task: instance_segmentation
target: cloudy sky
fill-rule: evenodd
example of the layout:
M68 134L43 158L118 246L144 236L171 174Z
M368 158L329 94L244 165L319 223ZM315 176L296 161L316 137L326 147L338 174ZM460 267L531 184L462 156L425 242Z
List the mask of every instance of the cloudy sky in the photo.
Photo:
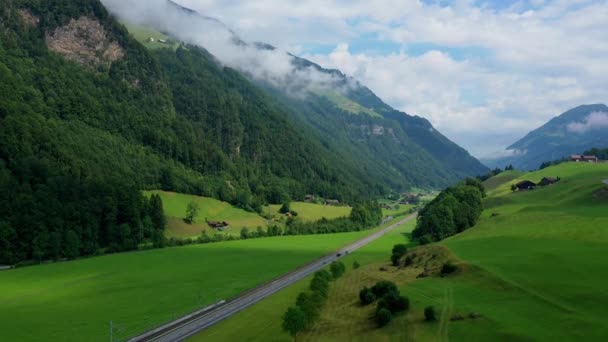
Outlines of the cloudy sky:
M247 1L225 0L177 0L181 4L222 20L245 40L266 42L308 58L326 67L337 68L361 81L395 108L428 118L439 130L477 156L482 157L501 150L552 117L581 104L606 103L608 85L608 0L453 0L373 0L265 0Z

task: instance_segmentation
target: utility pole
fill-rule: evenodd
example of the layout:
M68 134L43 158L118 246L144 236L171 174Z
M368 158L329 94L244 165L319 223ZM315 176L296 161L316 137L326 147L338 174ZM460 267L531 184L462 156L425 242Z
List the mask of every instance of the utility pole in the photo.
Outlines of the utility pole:
M113 342L113 322L111 319L110 324L110 342Z

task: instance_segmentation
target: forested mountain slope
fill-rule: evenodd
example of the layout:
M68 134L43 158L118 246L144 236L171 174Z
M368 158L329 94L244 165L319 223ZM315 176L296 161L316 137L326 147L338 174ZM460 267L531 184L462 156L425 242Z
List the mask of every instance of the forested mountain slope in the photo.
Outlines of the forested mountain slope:
M129 249L153 234L148 205L139 193L140 189L159 188L216 197L253 210L268 201L278 203L286 198L311 193L348 200L369 196L365 186L346 171L340 171L315 143L295 129L273 103L237 72L221 66L199 48L186 47L153 55L129 35L125 28L114 20L98 0L20 1L2 1L0 8L0 223L1 264L24 259L67 256L66 244L69 240L76 250L73 254L93 254L100 246L118 250ZM194 81L206 87L189 87Z
M434 131L425 120L396 113L363 87L346 95L316 94L298 99L277 93L277 88L259 87L240 72L225 66L201 47L184 44L165 49L147 50L96 0L11 0L0 3L0 198L0 264L22 260L70 257L106 250L117 251L135 248L139 243L157 238L163 226L159 205L142 198L141 189L160 189L215 197L254 212L265 203L281 203L289 198L300 199L308 193L349 202L407 189L412 186L444 187L464 175L475 175L484 169L467 153ZM342 109L335 102L341 96L349 101ZM368 114L361 115L348 106L353 103ZM464 168L450 161L452 155ZM235 44L246 44L236 38Z

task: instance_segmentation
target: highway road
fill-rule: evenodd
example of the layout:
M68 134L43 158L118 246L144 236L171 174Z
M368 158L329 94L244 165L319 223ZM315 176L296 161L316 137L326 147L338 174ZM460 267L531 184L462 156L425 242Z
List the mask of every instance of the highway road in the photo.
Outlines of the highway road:
M134 338L127 342L173 342L182 341L256 303L286 287L323 268L332 262L339 259L379 238L386 233L416 218L417 214L413 214L392 225L368 236L331 254L299 268L270 282L244 293L232 300L188 315Z

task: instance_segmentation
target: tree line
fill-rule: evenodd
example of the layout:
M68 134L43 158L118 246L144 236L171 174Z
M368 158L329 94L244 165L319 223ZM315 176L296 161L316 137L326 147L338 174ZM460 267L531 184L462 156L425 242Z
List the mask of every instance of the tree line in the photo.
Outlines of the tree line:
M455 186L448 188L439 194L438 196L419 212L417 225L411 235L422 244L438 241L461 232L469 228L474 226L477 222L483 210L482 198L486 196L484 187L480 180L476 179L468 179Z
M345 273L346 269L345 265L339 261L335 261L330 264L330 271L322 270L315 272L313 279L310 282L309 291L302 292L297 296L296 305L288 308L283 317L282 325L283 329L296 339L298 334L311 327L318 318L328 298L330 286L331 282L339 278Z
M365 201L354 204L349 217L330 219L323 218L314 222L307 222L292 216L287 220L284 235L297 235L320 234L339 233L344 232L359 231L375 227L380 223L383 217L382 210L377 201Z

